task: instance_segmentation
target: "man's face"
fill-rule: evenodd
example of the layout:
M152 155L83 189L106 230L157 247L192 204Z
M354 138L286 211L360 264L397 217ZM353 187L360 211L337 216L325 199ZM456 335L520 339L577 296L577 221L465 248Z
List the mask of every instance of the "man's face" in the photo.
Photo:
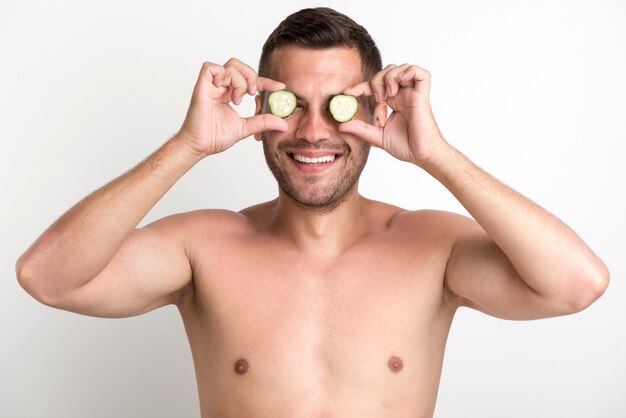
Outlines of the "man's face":
M329 102L334 95L339 94L346 88L363 81L360 56L356 50L344 48L317 50L307 49L292 45L288 45L275 50L272 57L273 79L283 82L298 98L298 106L292 115L286 118L289 128L286 132L265 132L262 137L266 160L282 191L302 206L328 211L333 209L353 191L367 160L370 145L354 136L340 133L337 129L338 125L328 110ZM365 99L361 99L356 118L366 121L370 119L368 106ZM267 106L263 104L265 112Z

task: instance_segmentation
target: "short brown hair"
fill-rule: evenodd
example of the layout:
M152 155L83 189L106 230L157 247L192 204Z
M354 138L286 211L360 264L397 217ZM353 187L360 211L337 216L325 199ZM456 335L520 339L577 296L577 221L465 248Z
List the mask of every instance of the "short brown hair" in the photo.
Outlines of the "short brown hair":
M379 50L366 29L347 16L330 8L306 8L292 14L283 20L270 35L263 46L259 64L259 75L265 77L271 77L271 57L274 50L285 45L294 44L304 48L317 49L324 49L336 47L344 47L356 49L360 55L363 74L365 81L382 69L382 62Z

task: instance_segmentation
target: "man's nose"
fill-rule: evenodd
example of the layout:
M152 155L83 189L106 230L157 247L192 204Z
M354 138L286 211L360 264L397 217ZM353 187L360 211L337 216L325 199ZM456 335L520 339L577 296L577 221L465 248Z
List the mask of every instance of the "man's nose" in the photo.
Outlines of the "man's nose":
M335 124L330 118L330 116L325 109L312 109L308 108L303 114L299 121L296 133L297 137L312 143L318 142L329 139Z

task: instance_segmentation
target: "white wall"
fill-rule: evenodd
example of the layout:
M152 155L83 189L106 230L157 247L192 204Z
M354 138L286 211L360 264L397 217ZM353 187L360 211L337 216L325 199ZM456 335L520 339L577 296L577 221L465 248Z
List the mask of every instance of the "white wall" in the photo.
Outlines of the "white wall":
M256 67L262 43L276 24L290 13L313 2L251 2L169 1L1 0L0 5L0 178L2 189L0 246L0 417L191 417L199 415L191 356L178 313L171 306L140 317L118 320L88 318L48 308L33 300L15 283L14 261L50 223L81 198L134 165L174 134L182 122L200 65L205 60L222 62L234 55ZM626 309L625 296L626 178L624 144L626 140L626 3L620 0L570 1L386 1L377 3L352 0L333 4L368 28L382 50L384 63L416 63L433 73L432 103L441 128L448 140L491 173L537 201L570 224L608 264L613 278L608 291L592 308L574 316L531 322L503 322L469 310L460 311L451 330L436 417L626 417ZM146 222L171 213L206 207L237 209L274 197L276 189L257 142L250 139L192 169L150 213ZM363 176L361 190L366 196L414 209L425 207L464 211L444 189L420 170L375 151ZM253 112L251 99L240 107L242 115Z

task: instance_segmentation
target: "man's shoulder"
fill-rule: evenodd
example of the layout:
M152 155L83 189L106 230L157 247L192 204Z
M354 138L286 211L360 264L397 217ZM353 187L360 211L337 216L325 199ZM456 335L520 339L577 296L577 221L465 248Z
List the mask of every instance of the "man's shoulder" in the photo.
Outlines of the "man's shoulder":
M245 230L249 225L249 220L246 216L234 211L223 209L203 209L186 212L178 213L162 218L157 221L152 223L147 227L159 229L167 233L176 234L181 234L187 237L194 236L206 236L205 234L215 235L221 232L228 233L234 233Z
M405 234L416 239L422 239L422 238L439 240L443 239L448 240L455 240L459 235L463 231L477 223L474 220L464 215L448 211L431 209L406 210L398 208L389 219L388 227L401 235Z
M417 222L435 223L435 225L459 222L464 223L469 221L474 222L466 216L456 213L448 211L432 209L419 209L417 210L401 210L396 216L396 221L412 223Z
M398 225L399 224L405 227L418 226L423 226L423 224L432 224L435 226L441 226L439 224L473 222L472 219L460 214L448 211L432 209L407 209L388 203L380 201L367 199L369 205L376 217L383 219L387 218L390 224Z

